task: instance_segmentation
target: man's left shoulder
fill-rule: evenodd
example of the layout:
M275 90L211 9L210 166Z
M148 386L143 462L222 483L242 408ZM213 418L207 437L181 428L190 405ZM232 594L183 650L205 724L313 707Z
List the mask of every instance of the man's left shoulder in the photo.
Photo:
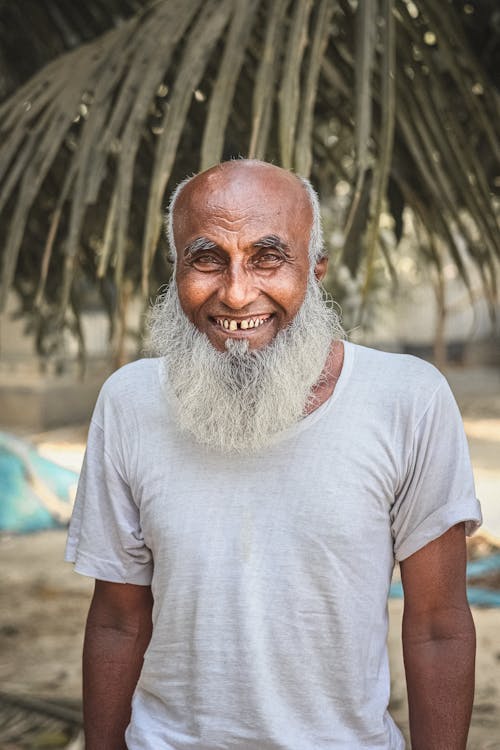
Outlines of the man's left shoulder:
M446 379L442 373L432 364L418 357L412 355L394 352L389 352L359 345L351 344L354 348L354 372L372 385L380 395L385 392L391 400L398 399L417 401L421 403L429 401L441 389L449 390Z

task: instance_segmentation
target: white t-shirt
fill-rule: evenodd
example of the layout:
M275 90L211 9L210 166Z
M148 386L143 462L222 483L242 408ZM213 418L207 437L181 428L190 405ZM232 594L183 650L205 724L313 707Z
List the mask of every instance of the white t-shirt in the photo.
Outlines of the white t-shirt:
M387 711L390 685L387 652L387 599L394 561L406 558L458 522L465 521L469 534L482 520L474 489L467 446L458 409L445 379L434 367L413 357L383 353L346 342L344 366L333 395L322 406L279 436L275 444L258 454L245 457L219 454L199 445L177 429L162 360L148 359L130 364L113 374L103 387L95 409L68 542L67 557L79 573L109 581L151 585L154 598L153 633L132 703L132 717L126 737L129 750L347 750L379 748L401 750L405 743Z

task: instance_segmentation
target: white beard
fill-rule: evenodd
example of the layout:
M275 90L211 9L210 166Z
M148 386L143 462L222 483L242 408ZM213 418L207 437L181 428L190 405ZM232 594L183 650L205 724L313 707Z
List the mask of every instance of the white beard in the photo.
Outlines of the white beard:
M311 277L303 304L291 324L279 332L269 344L259 350L249 350L247 341L227 339L225 353L216 350L207 337L190 322L181 308L175 281L171 282L165 294L158 298L152 310L148 327L150 347L155 354L165 358L168 386L175 394L177 401L177 417L180 428L189 433L200 443L227 453L254 453L267 446L284 430L297 423L314 403L313 386L319 382L333 340L343 335L338 315L327 303L317 282Z

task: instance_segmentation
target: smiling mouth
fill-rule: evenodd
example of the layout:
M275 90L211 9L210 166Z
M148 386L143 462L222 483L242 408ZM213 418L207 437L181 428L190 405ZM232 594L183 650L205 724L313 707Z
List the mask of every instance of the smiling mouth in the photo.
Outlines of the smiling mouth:
M229 332L254 330L265 324L272 316L272 314L263 314L265 315L251 316L239 320L227 317L214 317L213 320L216 325L225 331Z

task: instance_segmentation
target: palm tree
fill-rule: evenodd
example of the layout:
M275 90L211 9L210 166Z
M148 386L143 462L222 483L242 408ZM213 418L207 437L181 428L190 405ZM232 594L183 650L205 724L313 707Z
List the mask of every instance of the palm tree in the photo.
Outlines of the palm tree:
M402 210L411 207L423 233L422 258L441 269L443 252L449 251L467 288L470 284L465 255L478 267L487 298L494 299L500 249L497 206L500 116L499 97L492 79L498 59L494 28L495 0L477 6L452 0L187 0L90 0L79 9L64 0L24 0L24 10L38 13L39 28L27 26L22 2L2 11L10 23L0 24L0 37L16 38L29 53L23 69L12 43L3 46L0 117L0 211L4 216L0 310L13 287L22 296L24 312L36 319L40 348L54 327L77 322L88 280L95 280L115 320L123 318L124 299L137 291L146 301L169 272L162 252L162 218L166 194L183 176L235 155L267 159L310 177L327 198L340 178L351 184L350 205L345 217L343 261L353 274L363 273L365 298L369 290L378 253L392 267L390 252L379 241L379 224L385 201L394 218L396 235L400 237Z

